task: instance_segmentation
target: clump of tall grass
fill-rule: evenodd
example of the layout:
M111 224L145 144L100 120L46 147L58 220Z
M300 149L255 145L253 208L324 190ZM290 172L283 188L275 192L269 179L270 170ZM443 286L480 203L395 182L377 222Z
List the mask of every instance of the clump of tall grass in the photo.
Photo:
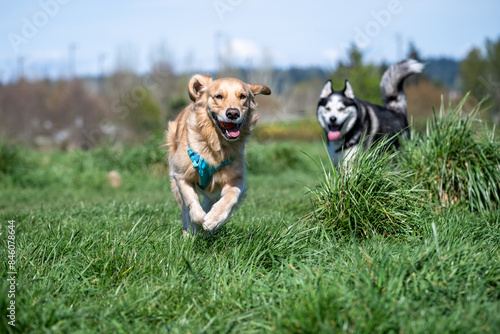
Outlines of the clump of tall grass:
M414 178L411 172L398 168L401 151L390 151L390 138L380 141L371 146L368 150L361 151L345 166L324 168L323 179L316 187L310 190L312 197L312 211L304 218L308 221L331 227L343 234L352 233L359 237L370 237L374 235L383 235L397 237L416 233L419 228L418 222L422 220L422 213L425 206L424 200L425 196L421 186L413 182Z
M494 131L488 129L478 116L482 104L477 105L466 118L462 112L467 96L454 108L449 105L446 111L442 103L438 113L434 112L433 118L428 120L425 134L419 134L412 133L413 140L406 145L408 157L405 168L414 172L416 182L422 183L426 189L430 190L432 200L445 207L453 205L466 204L472 210L486 211L495 209L500 201L500 142L494 137Z

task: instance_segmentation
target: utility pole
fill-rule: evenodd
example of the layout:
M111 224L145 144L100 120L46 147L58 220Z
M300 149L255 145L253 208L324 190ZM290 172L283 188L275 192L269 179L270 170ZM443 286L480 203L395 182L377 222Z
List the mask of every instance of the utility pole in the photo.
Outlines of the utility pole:
M68 52L68 75L70 80L74 79L76 72L76 44L73 43L69 45Z
M222 64L221 57L222 57L220 47L221 49L221 45L222 33L218 31L215 33L214 44L215 56L214 69L214 73L217 73L221 71L221 62Z
M104 78L104 71L105 73L104 67L104 63L107 57L106 54L103 53L98 55L98 76L99 90L101 93L104 89L103 90Z
M403 44L402 37L400 33L396 33L395 37L396 41L396 61L398 61L402 60L403 56L402 45Z
M21 56L17 58L18 70L17 82L23 79L25 75L24 72L24 68L25 58Z
M98 55L98 74L100 78L103 78L104 76L104 63L107 57L106 54L103 53Z

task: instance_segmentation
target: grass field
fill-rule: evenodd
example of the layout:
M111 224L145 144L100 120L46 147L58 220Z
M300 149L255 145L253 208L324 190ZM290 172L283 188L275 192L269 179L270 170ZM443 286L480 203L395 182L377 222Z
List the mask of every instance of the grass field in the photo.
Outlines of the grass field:
M53 153L45 154L4 146L0 164L1 266L2 277L8 277L8 220L15 220L16 284L15 298L8 298L10 286L5 278L0 283L1 332L17 333L267 333L494 333L500 331L500 215L495 201L478 209L466 199L451 203L450 197L433 196L451 190L447 188L432 189L431 164L410 151L408 164L394 168L390 163L379 164L370 180L348 181L369 171L366 167L354 168L349 179L330 169L322 142L250 143L248 151L248 195L243 204L214 237L183 238L179 210L173 200L159 142L152 140L142 147L102 148L87 152ZM400 172L405 176L396 183L402 190L404 206L380 196L378 177L391 178ZM325 203L317 201L328 190L340 196L327 195L329 215L310 215ZM123 179L116 189L109 184L107 172L117 170ZM7 308L15 300L15 327L8 325ZM379 229L380 224L395 224L412 229ZM372 199L360 187L371 180L369 194L378 193ZM493 166L493 183L500 174L499 166ZM338 215L332 199L348 214ZM372 220L364 213L365 207L377 214ZM354 221L363 221L358 230L349 228ZM395 187L390 198L400 198ZM401 184L419 184L418 189ZM382 202L380 206L370 206L373 201ZM417 167L420 160L428 167ZM454 196L463 195L459 187ZM499 152L497 140L493 151Z

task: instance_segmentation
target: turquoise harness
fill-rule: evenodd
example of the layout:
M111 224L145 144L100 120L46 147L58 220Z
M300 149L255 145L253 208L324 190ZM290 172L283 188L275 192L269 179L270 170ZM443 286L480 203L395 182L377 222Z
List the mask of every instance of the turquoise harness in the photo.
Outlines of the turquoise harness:
M200 176L200 182L198 185L203 191L207 187L214 173L219 170L223 167L233 162L235 158L231 158L227 160L222 162L219 166L215 167L207 163L204 158L200 156L197 152L193 151L188 145L187 150L189 156L193 162L193 166L198 172Z

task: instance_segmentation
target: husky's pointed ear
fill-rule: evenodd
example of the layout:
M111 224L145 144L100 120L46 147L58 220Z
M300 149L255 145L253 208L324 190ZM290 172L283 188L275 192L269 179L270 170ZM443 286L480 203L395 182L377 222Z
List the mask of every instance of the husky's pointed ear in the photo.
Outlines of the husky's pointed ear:
M321 92L320 97L321 98L325 98L327 97L333 93L332 84L331 80L328 80L325 84Z
M199 98L201 94L212 81L212 79L210 75L198 74L192 76L188 83L188 93L190 98L194 103Z
M259 84L255 84L247 83L248 86L254 95L258 95L261 94L266 95L270 95L271 93L271 92L270 88L264 85Z
M355 97L353 90L348 80L346 80L345 83L345 87L343 91L344 96L351 99L354 99Z

